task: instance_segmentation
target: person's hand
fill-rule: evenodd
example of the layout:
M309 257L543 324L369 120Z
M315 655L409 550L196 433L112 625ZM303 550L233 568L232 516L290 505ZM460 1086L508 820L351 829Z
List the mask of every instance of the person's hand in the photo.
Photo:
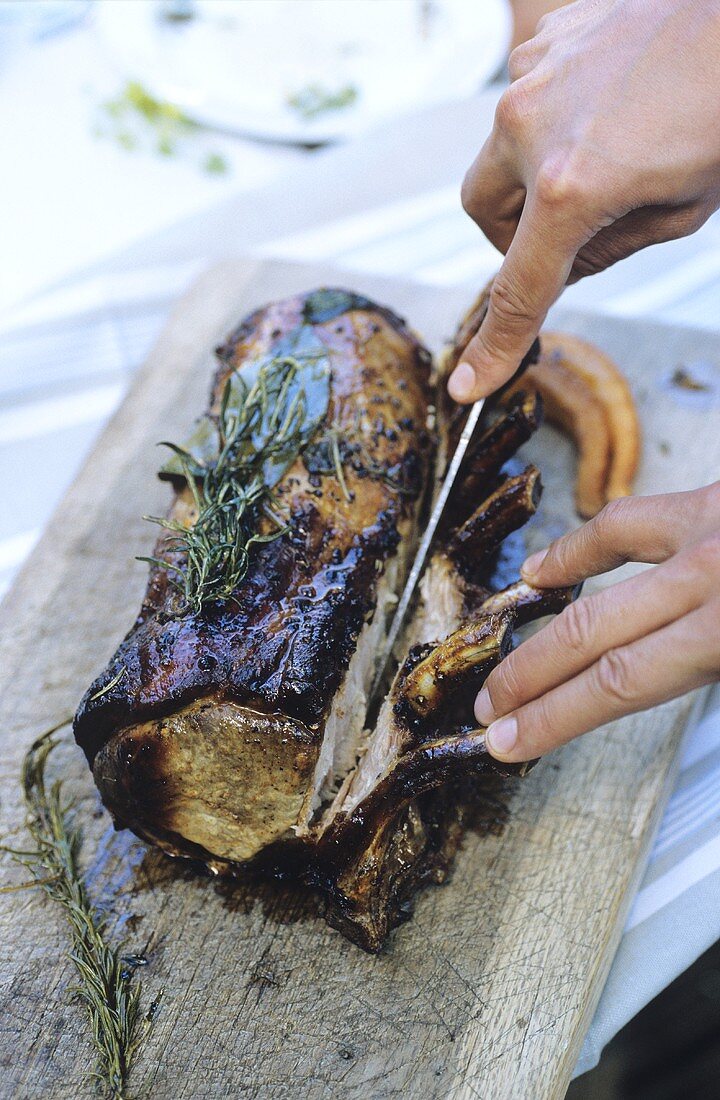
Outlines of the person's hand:
M466 176L461 193L464 208L506 257L493 284L487 318L450 378L448 391L455 400L466 403L493 392L510 377L535 338L547 312L569 280L598 271L648 245L693 233L720 204L720 0L578 0L542 19L536 36L512 52L510 59L511 84L499 101L492 133Z
M696 491L656 496L618 499L605 507L593 520L524 562L523 579L538 587L571 585L630 561L659 564L598 593L579 600L506 657L489 676L475 703L476 719L488 729L488 749L495 757L508 762L528 761L604 723L663 702L720 679L720 481Z
M512 49L526 41L534 35L541 18L552 11L573 1L571 0L509 0L513 18L513 26L511 43Z

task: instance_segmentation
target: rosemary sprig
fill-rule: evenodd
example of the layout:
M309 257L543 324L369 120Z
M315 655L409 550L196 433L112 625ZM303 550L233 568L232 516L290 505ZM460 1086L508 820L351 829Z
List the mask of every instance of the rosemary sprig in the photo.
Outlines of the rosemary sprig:
M122 679L127 673L127 668L123 664L118 672L106 685L90 696L90 702L95 701L111 691Z
M164 473L184 477L192 495L196 516L192 527L160 517L144 517L173 533L163 545L170 558L140 558L169 571L187 609L199 614L208 603L230 599L246 575L253 547L276 539L287 530L287 524L277 512L273 489L326 415L329 397L329 374L327 365L318 365L318 354L275 358L231 376L225 386L218 416L204 419L187 449L168 442L174 458L163 468Z
M345 500L349 502L351 498L344 475L342 458L340 452L338 432L332 429L329 433L329 438L333 464L336 476Z
M71 805L64 801L60 780L46 786L45 772L48 758L59 742L51 731L33 743L23 762L22 783L27 812L27 827L36 847L29 852L5 847L17 862L30 870L35 885L62 908L70 930L72 945L70 954L78 979L76 992L88 1015L96 1057L95 1076L111 1100L127 1098L127 1080L134 1054L154 1013L153 1007L143 1019L140 1002L140 989L117 950L107 942L106 924L91 904L79 865L81 833L71 820Z

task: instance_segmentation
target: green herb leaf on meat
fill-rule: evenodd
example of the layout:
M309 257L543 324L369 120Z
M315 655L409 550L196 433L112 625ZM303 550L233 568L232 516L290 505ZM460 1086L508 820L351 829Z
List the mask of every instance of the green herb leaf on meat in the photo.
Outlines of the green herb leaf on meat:
M318 429L327 414L330 396L330 370L325 349L301 330L291 346L293 354L274 354L248 364L228 378L217 415L204 417L185 446L166 443L173 455L161 470L161 476L184 480L190 489L198 518L189 529L177 521L154 517L145 517L173 533L163 546L170 558L140 558L168 570L188 609L199 614L208 603L230 599L247 572L253 547L276 539L287 529L283 517L277 513L273 490Z

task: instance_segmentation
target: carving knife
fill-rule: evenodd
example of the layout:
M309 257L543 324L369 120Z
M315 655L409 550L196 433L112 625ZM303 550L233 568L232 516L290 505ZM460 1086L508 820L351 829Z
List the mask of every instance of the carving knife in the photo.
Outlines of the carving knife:
M427 556L461 465L483 409L485 398L475 402L471 407L454 453L433 506L431 514L384 643L379 653L375 676L368 703L368 715L374 715L385 684L385 678L395 645L399 637L409 611L415 591L423 573Z

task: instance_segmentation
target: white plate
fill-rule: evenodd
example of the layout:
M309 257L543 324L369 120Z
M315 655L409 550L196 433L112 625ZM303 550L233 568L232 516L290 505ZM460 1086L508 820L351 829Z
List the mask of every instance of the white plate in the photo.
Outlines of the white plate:
M173 101L202 124L267 139L314 143L350 137L384 120L412 109L467 96L487 82L501 66L509 46L511 24L507 0L197 0L192 6L195 18L179 23L162 18L168 2L127 3L122 0L105 0L97 6L96 25L104 43L125 76L139 80L155 96ZM354 103L307 119L289 104L289 99L313 84L331 95L348 86L356 91Z

